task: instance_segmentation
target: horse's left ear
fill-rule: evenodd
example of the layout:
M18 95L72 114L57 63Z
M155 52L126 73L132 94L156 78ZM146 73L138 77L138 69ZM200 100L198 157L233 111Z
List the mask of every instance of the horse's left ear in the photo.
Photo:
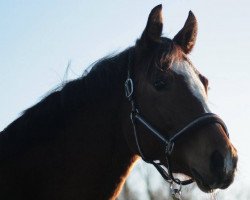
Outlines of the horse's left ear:
M179 45L186 54L190 53L194 47L197 35L198 27L197 21L192 11L190 11L187 19L184 25L184 26L177 34L174 38L173 41Z
M146 27L141 36L140 41L143 45L150 46L152 43L160 41L160 38L162 34L163 24L162 9L162 5L160 4L152 9L149 15Z

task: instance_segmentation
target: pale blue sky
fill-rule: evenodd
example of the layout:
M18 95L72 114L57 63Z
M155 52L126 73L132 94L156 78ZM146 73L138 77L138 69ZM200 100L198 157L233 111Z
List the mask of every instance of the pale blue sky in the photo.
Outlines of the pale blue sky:
M25 0L0 0L0 90L1 94L0 103L0 131L13 120L25 109L36 103L49 90L61 83L68 61L71 60L72 72L69 76L73 78L81 75L86 67L100 57L121 50L134 43L135 39L139 37L144 27L151 8L160 3L164 4L164 18L165 22L164 29L165 36L173 37L182 26L190 9L195 13L199 23L199 30L197 44L191 56L191 60L200 71L210 79L209 101L211 110L222 116L229 128L232 140L239 151L240 157L238 183L250 181L250 159L248 153L250 149L249 143L250 139L248 131L250 124L250 94L249 90L250 80L250 58L249 54L250 46L250 2L246 0L211 0L207 1L195 0L171 0L167 1L147 0L115 0L72 1L60 0L55 1L45 0L41 1Z

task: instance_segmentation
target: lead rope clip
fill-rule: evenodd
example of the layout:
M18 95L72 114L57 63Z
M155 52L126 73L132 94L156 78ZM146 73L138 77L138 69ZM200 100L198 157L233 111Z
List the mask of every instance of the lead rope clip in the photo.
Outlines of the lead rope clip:
M182 200L181 195L181 191L182 187L181 182L179 179L176 179L177 182L179 182L179 185L176 184L172 181L170 184L171 195L173 200Z

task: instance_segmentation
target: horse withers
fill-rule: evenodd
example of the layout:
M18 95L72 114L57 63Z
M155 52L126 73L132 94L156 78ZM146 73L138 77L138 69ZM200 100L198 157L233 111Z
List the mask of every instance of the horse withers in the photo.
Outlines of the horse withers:
M162 37L162 6L160 5L152 9L145 29L135 45L114 56L104 58L97 62L88 74L70 82L50 94L34 106L28 109L24 113L1 132L0 137L0 199L11 200L45 200L116 199L133 165L140 156L147 162L154 164L163 176L171 182L185 183L174 177L172 173L180 173L188 176L192 179L186 183L196 182L199 188L206 193L218 188L225 189L232 183L237 163L237 151L230 142L226 128L222 120L215 115L211 114L207 104L208 92L208 79L195 68L187 56L194 48L197 32L197 22L192 12L190 12L185 24L173 39ZM168 172L163 170L162 165L168 168ZM123 89L126 84L126 93Z

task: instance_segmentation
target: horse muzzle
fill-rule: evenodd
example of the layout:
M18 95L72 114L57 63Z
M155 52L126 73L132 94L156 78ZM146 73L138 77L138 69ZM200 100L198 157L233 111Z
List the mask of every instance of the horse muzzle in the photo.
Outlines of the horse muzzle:
M215 189L225 189L231 185L234 179L235 173L237 166L238 157L235 149L232 147L230 151L227 152L224 156L218 151L217 150L212 153L210 157L210 167L209 165L210 170L209 174L204 173L200 172L196 169L192 168L191 171L192 175L198 186L202 191L207 192L211 192Z

